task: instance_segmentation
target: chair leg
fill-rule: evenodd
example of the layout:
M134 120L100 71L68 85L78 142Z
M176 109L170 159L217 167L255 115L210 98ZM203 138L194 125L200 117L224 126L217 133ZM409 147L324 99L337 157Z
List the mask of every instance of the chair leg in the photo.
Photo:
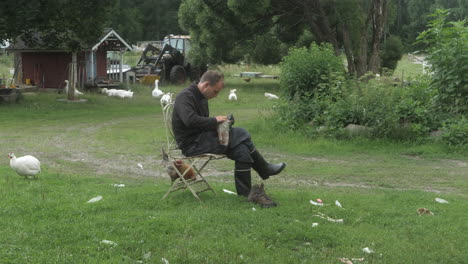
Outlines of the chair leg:
M211 190L216 196L216 193L209 183L204 178L201 174L201 173L197 171L198 174L206 184L207 185L209 190Z
M211 157L207 160L206 160L200 168L199 170L196 166L193 166L196 172L200 177L206 184L207 185L209 190L211 190L216 196L216 193L209 183L208 182L202 175L201 172L205 167L212 159Z
M192 194L195 198L202 202L202 201L198 194L200 192L210 190L216 195L215 191L201 173L202 171L212 158L211 157L204 161L204 162L200 169L196 166L197 159L190 160L189 165L185 171L180 172L174 164L173 166L173 162L170 163L180 178L177 178L169 189L162 198L163 201L171 192L176 191L180 189L184 189L188 188ZM195 172L200 178L200 180L190 181L185 179L184 177L191 169L195 170ZM193 184L201 183L202 182L207 186L203 186L203 189L196 191L196 188ZM183 183L183 187L175 187L178 185L182 185Z
M174 181L171 186L162 198L161 200L163 200L173 191L175 186L178 184L179 184L179 179L178 179Z

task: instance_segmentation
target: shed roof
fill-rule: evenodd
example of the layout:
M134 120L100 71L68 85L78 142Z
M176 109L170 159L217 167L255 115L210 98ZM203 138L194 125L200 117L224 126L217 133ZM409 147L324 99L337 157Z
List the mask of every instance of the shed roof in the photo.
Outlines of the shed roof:
M38 51L45 52L43 51L52 52L69 52L65 45L60 45L57 47L47 47L43 38L40 33L36 32L31 36L37 39L37 45L32 46L31 44L26 42L19 37L14 41L10 45L7 49L9 51L32 51L30 52ZM103 33L103 34L97 43L91 47L87 47L83 48L84 51L89 50L96 50L101 44L107 40L113 41L114 42L118 42L117 46L126 48L124 49L132 50L132 47L114 30L110 28L106 28ZM123 45L121 46L120 43Z
M118 39L128 50L132 50L132 48L115 30L108 28L110 29L106 29L104 36L104 37L101 38L99 42L95 44L92 48L93 51L97 49L104 41L114 39Z

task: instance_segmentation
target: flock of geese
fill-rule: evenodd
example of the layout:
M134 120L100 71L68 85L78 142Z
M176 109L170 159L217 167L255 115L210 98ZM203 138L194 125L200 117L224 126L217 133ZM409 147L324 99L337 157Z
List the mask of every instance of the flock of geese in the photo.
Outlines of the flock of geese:
M130 90L112 89L102 88L101 92L109 96L115 96L121 98L132 98L134 93ZM165 93L159 89L159 80L155 80L155 86L152 92L152 96L161 100L161 103L166 104L172 99L170 93ZM231 89L227 99L231 101L239 99L238 98L236 93L237 89ZM271 100L279 99L278 96L271 93L264 93L265 97ZM65 80L66 85L63 92L68 93L69 85L69 81ZM75 88L75 96L83 95L84 94Z

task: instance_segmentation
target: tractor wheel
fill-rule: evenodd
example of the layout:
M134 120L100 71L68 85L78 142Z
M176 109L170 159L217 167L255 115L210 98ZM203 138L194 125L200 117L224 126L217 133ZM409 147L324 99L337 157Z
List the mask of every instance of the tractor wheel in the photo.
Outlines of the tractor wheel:
M173 66L170 72L170 81L174 84L181 84L185 83L186 79L186 73L184 68L180 65Z

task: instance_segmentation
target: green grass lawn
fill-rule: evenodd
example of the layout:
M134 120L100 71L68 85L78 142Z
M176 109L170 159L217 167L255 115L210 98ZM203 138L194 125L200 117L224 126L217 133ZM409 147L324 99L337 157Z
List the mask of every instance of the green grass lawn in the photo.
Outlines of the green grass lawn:
M401 80L407 80L413 77L413 78L417 76L422 74L422 68L423 70L422 64L416 64L409 60L408 56L406 53L398 63L396 68L393 73L393 76L400 79Z
M218 194L202 193L203 203L197 202L188 191L172 193L165 201L160 200L171 183L161 166L160 150L165 138L159 101L151 98L151 86L134 87L134 99L126 100L95 94L83 95L88 101L82 104L58 102L65 95L49 94L27 95L20 104L0 105L0 152L5 155L0 161L0 263L162 263L162 257L170 263L340 263L338 257L366 259L354 263L465 263L468 256L468 164L467 151L436 144L421 145L360 139L341 141L307 137L296 133L273 130L266 119L275 103L262 96L265 91L279 94L278 81L254 79L248 83L239 78L227 77L225 90L210 103L212 115L234 113L236 125L250 130L257 146L267 159L275 162L284 161L289 165L282 174L265 181L268 193L280 204L278 208L262 209L235 196L224 193L222 188L234 191L232 171L234 162L227 160L211 163L207 170L207 178ZM41 160L43 171L38 180L26 180L11 171L6 155L13 150L17 156L32 154ZM339 220L343 218L343 223L333 223L315 216L320 213ZM423 207L431 210L435 215L417 216L416 210ZM183 86L161 86L162 91L179 92ZM237 89L238 101L228 101L229 89ZM321 198L327 206L317 207L308 202ZM450 204L440 204L433 201L437 197L448 200ZM86 202L99 195L104 197L97 203ZM361 252L366 246L375 251L372 255ZM103 240L114 241L116 246L105 244ZM344 208L333 205L338 199ZM117 183L124 183L125 187L113 187ZM143 170L137 167L137 163L143 164ZM254 177L255 184L261 181Z

